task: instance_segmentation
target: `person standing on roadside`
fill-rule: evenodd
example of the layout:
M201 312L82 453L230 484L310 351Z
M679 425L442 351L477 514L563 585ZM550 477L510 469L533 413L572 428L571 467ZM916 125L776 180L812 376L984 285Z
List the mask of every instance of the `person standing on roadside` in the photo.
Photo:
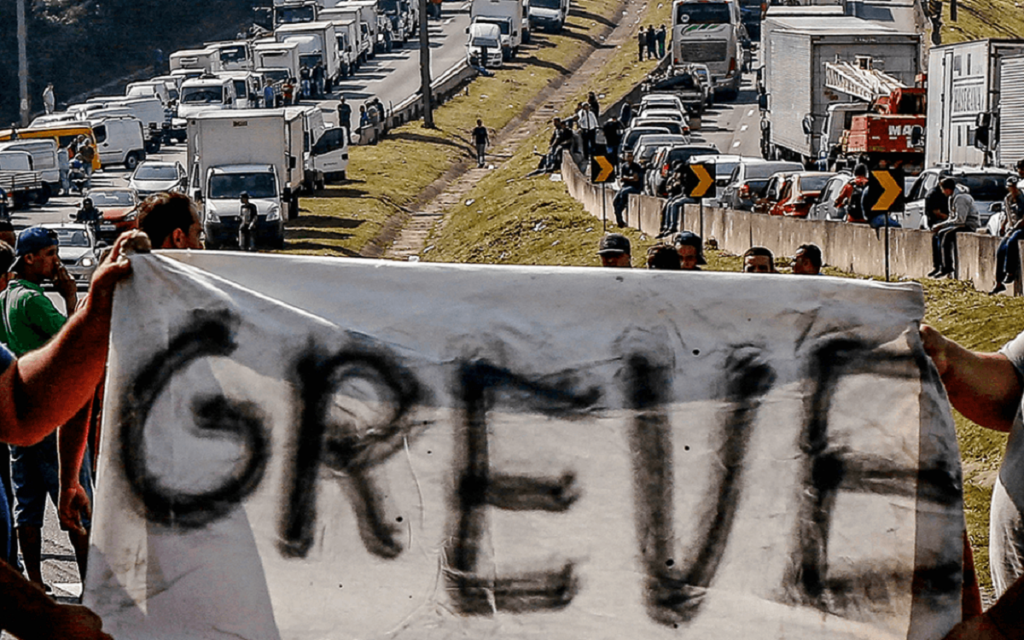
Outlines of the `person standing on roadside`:
M251 252L255 250L255 228L257 220L257 210L256 205L250 202L250 197L247 191L243 191L240 195L240 217L238 235L238 244L241 251Z
M666 50L665 50L667 30L665 25L661 24L656 32L656 41L658 49L658 55L659 59L664 58Z
M52 83L48 83L44 90L42 95L44 108L46 114L52 114L55 109L55 98Z
M268 83L263 89L263 94L264 108L270 109L274 107L275 97L275 93L272 85Z
M577 125L579 129L582 143L584 157L588 159L594 155L596 148L596 136L599 124L596 116L591 110L590 103L581 103L580 108L575 117Z
M472 135L476 150L478 167L482 168L485 164L485 152L489 144L488 129L482 124L482 119L476 119L476 126L472 131Z
M638 32L637 36L638 46L638 61L643 63L644 59L644 54L646 47L646 31L641 27Z
M351 145L351 124L352 108L346 101L345 97L341 96L340 101L338 106L339 126L345 128L347 140Z
M58 151L57 156L61 188L60 195L66 195L70 194L71 187L70 180L70 158L67 149L61 147Z
M649 25L646 31L645 38L647 53L647 58L648 60L656 58L657 50L656 37L656 33L653 25Z
M606 152L610 160L613 164L618 162L618 154L623 132L623 126L621 121L615 118L609 118L602 126L602 130L605 140Z
M600 118L600 107L598 99L594 91L588 92L587 102L590 106L592 112L595 117Z

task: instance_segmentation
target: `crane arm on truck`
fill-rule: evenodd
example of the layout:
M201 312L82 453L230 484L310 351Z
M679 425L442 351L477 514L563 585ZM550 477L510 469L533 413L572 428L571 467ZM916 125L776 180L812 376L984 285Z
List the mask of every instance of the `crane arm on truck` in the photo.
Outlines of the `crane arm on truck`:
M872 67L870 58L858 58L857 63L843 62L825 62L825 84L826 88L844 93L869 103L873 103L880 98L891 95L895 90L906 88L904 84L896 78Z

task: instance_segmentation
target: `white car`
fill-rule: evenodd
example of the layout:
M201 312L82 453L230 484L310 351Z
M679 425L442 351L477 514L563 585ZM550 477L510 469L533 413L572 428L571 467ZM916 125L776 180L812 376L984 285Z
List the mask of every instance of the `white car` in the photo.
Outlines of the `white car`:
M78 223L64 223L62 224L43 224L42 227L53 230L57 233L58 241L58 254L59 258L69 273L75 280L78 285L88 286L92 275L98 265L99 257L95 236L92 231L87 225Z
M138 166L129 179L129 188L136 191L140 199L144 198L153 193L179 191L183 190L187 179L185 170L180 162L176 161L171 162L163 161L145 161Z

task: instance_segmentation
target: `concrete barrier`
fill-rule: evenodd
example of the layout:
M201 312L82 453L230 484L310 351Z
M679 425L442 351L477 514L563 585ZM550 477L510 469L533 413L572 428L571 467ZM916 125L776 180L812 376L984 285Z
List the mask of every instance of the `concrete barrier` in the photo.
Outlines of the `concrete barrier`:
M680 221L681 228L700 234L706 241L714 237L721 250L740 255L751 246L765 246L777 256L792 256L798 246L805 243L814 243L822 249L826 264L859 275L886 276L885 229L873 229L866 225L829 221L813 221L715 208L704 207L702 224L698 205L686 205ZM889 228L889 275L893 277L924 278L932 269L932 232L921 230ZM985 234L962 233L957 235L957 278L969 282L979 291L989 291L995 284L995 255L1001 239ZM652 236L657 234L660 223L660 211L665 199L635 195L630 197L627 219L628 225ZM563 160L562 175L569 192L593 215L601 217L600 198L593 195L594 188L571 160ZM1019 279L1007 292L1022 296L1023 286ZM610 217L613 192L608 188L607 195ZM1024 241L1020 245L1024 257Z

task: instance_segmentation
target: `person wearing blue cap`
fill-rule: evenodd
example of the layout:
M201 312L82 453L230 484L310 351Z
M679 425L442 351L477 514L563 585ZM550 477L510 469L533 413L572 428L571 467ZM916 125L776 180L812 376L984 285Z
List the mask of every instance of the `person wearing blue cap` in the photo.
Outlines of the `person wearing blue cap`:
M0 339L17 357L41 347L66 323L66 316L56 309L44 293L43 284L52 280L68 310L74 311L77 301L77 286L58 258L58 236L52 229L33 227L21 232L17 239L11 277L6 288L0 295ZM36 446L11 446L11 475L15 500L14 523L26 570L31 581L42 585L41 564L41 534L47 493L57 507L60 485L56 434L51 434ZM83 576L88 548L88 534L80 531L68 531ZM82 476L89 471L83 468ZM81 486L88 487L87 480Z

